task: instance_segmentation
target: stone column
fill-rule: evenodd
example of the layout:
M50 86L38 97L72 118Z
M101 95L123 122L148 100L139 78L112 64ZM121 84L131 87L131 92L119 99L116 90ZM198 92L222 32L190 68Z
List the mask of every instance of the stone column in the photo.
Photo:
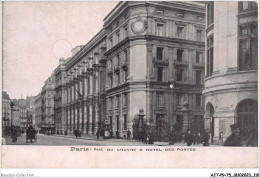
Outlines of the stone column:
M71 113L72 111L71 116L71 126L72 130L71 128L72 134L74 132L75 128L75 114L74 105L70 106L72 107L72 110Z
M66 110L67 114L67 126L66 129L68 133L70 130L70 113L69 108L68 106Z
M88 120L89 118L89 125L88 123L89 127L88 131L90 131L87 133L92 134L93 134L93 132L92 128L93 130L92 125L92 119L93 115L92 117L93 111L93 106L91 102L89 105L89 115Z
M95 110L94 123L94 135L97 131L98 129L98 120L99 116L98 109L98 103L99 102L95 101Z
M83 112L84 110L83 115L83 122L82 126L83 130L83 133L87 133L87 106L85 101L84 100L83 109L84 107Z
M78 107L79 111L78 115L79 117L79 129L82 133L82 103L79 103Z
M74 119L75 117L75 124L74 122L75 128L74 126L75 130L78 130L78 104L75 104L74 106L75 114Z

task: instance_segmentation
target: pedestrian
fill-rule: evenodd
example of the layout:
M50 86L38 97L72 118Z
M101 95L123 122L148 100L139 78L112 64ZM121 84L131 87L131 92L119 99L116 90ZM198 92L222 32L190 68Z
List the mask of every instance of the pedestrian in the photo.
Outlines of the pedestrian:
M77 139L78 135L78 130L75 130L74 133Z
M127 140L130 140L131 134L131 132L128 128L127 135Z
M174 145L175 139L175 133L174 129L171 129L170 132L170 137L169 135L170 139L169 145Z
M208 132L205 130L204 129L202 138L203 146L209 146L209 140L210 136Z
M17 130L15 128L12 133L12 142L17 142Z
M112 140L113 137L113 133L111 129L110 131L110 137Z
M234 124L230 126L232 134L231 132L231 134L226 140L224 144L224 146L242 146L242 136L240 132L241 132L239 126L236 124Z
M119 139L119 129L118 131L117 129L116 134L117 139Z
M257 135L258 135L256 129L252 129L254 130L251 130L251 132L249 136L246 141L246 146L254 146L252 147L257 146L258 146L258 142Z
M148 144L149 142L150 136L151 135L147 134L145 142L145 144Z
M149 135L150 135L149 142L149 144L153 144L154 142L154 135L155 135L153 131L151 131Z
M193 137L189 130L188 130L186 134L185 135L185 139L184 139L187 144L187 146L188 146L192 145L193 139Z
M195 141L198 146L201 142L201 137L200 132L196 134L196 138L194 139L197 141Z
M100 132L98 129L96 133L97 139L98 140L99 140Z
M219 135L218 144L222 146L224 145L223 136L223 132L220 132Z

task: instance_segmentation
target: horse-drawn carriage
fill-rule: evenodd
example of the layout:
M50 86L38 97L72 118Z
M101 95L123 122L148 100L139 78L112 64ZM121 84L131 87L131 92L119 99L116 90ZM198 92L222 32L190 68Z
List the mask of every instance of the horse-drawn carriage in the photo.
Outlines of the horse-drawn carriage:
M32 143L33 139L35 143L37 140L37 131L36 131L31 127L29 127L26 132L26 142L27 144L29 139Z

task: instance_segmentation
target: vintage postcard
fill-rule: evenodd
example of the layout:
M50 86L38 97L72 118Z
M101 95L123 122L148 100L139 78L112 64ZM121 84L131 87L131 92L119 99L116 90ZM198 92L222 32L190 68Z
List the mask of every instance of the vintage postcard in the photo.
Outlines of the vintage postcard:
M99 1L74 2L70 1L30 2L3 1L2 6L2 113L2 168L258 168L258 3L254 1Z

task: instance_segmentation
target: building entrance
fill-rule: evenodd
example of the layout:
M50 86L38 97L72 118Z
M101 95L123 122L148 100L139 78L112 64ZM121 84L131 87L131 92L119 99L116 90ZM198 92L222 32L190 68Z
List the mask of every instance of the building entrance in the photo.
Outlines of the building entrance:
M257 118L258 112L258 105L257 101L251 99L247 99L242 101L237 105L237 124L240 126L243 139L244 140L248 140L248 139L253 136L251 135L258 132L258 116Z

